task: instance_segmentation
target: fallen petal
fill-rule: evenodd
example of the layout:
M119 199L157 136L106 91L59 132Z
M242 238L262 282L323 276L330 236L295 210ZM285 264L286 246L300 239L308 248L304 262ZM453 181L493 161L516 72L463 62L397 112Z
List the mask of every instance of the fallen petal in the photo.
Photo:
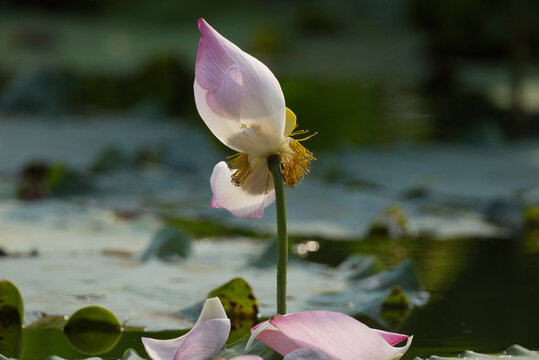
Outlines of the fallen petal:
M381 330L373 329L375 331L380 335L391 345L395 345L409 338L409 336L407 335L396 333L389 332Z
M207 360L218 354L228 338L231 326L229 319L215 319L203 322L193 328L193 330L187 334L182 345L177 350L174 356L173 360Z
M161 340L143 337L141 338L142 342L147 354L154 360L172 360L178 349L184 341L187 334L178 338L165 340Z
M144 347L151 359L156 360L168 360L180 359L207 360L218 353L228 338L230 330L230 322L218 297L214 297L206 300L200 315L197 321L189 333L174 339L161 340L142 337L141 339Z
M261 341L283 355L300 348L307 348L319 350L325 353L333 359L348 360L389 360L398 358L404 354L410 345L412 337L410 337L406 346L399 348L392 347L382 335L353 318L344 314L326 311L305 311L275 318L269 322L278 330L261 331L257 337Z

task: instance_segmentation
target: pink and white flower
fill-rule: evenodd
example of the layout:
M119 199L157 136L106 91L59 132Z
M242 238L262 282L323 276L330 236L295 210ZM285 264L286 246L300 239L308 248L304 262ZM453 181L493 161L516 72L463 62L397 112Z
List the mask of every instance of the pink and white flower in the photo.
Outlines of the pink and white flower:
M166 340L160 340L142 337L142 341L145 349L152 360L178 360L182 359L197 360L209 360L220 352L222 347L227 341L231 326L230 322L218 297L205 300L202 311L197 321L191 330L186 334L178 338Z
M287 186L294 187L310 169L310 163L314 158L311 152L301 145L300 141L307 139L294 139L293 136L305 133L305 131L294 131L296 124L296 117L285 105L284 96L278 81L271 71L261 62L245 52L217 32L204 19L199 19L198 24L201 35L195 69L194 93L197 109L202 119L215 136L224 144L238 153L230 158L229 162L219 162L214 168L210 181L213 194L211 206L217 208L224 208L237 216L247 218L258 218L263 215L265 207L269 206L275 200L273 179L266 163L267 157L273 154L280 154L283 166L283 175Z
M327 311L306 311L280 316L275 316L251 329L252 335L247 345L248 349L255 338L262 342L288 359L292 360L303 358L320 359L327 358L335 360L386 360L399 359L408 349L412 340L411 336L372 329L353 318L345 314ZM403 340L408 340L404 347L393 347ZM313 349L309 356L299 349Z

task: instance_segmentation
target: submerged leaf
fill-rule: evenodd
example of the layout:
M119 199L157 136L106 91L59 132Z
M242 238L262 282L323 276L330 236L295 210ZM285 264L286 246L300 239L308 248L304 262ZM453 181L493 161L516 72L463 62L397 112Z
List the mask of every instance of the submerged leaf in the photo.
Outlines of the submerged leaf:
M118 342L122 335L122 327L115 315L108 310L98 306L88 306L77 311L71 316L64 327L64 331L70 343L79 351L86 354L102 354L112 349Z

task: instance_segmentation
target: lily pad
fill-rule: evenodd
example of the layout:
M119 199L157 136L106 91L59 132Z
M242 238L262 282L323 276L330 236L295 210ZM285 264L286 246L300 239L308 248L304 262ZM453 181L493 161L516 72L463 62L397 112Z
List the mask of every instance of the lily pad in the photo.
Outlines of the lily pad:
M492 355L482 354L471 351L465 351L459 358L455 358L432 356L425 360L441 360L460 359L481 360L479 359L491 360L504 358L505 359L509 358L513 359L524 360L535 360L539 359L539 353L529 350L519 345L511 345L503 354L499 355ZM423 360L418 357L413 360Z
M189 256L191 252L191 243L188 237L181 231L177 229L169 227L166 227L157 232L157 233L153 238L150 245L141 257L142 261L146 261L153 257L156 257L164 261L173 262L183 259Z
M250 285L243 278L235 278L211 291L207 294L206 298L218 297L223 305L225 311L231 322L231 332L228 339L229 344L234 343L248 334L250 329L258 322L258 303ZM203 301L181 311L179 315L195 322L202 309Z
M88 306L77 311L71 316L64 327L64 331L70 343L79 351L86 354L102 354L112 349L118 342L122 335L122 326L114 314L108 310L98 306Z
M22 298L20 293L16 286L9 281L3 279L0 283L0 319L3 319L0 323L0 353L8 357L19 357L22 350L22 327L24 312L24 307Z
M265 243L264 249L261 252L261 253L250 262L250 266L253 266L259 268L264 268L275 267L277 263L277 240L275 236L271 236ZM300 257L295 254L291 249L289 249L288 264L300 262Z
M365 268L359 267L359 272L352 276L354 282L351 286L339 293L326 294L313 297L309 300L314 307L321 307L333 311L346 313L352 315L364 315L389 328L396 328L404 322L412 306L423 302L420 283L416 272L409 260L405 260L393 268L370 275L377 267L375 260L365 257ZM348 266L354 262L359 262L361 258L357 258L343 264ZM361 274L369 275L362 278L357 275Z

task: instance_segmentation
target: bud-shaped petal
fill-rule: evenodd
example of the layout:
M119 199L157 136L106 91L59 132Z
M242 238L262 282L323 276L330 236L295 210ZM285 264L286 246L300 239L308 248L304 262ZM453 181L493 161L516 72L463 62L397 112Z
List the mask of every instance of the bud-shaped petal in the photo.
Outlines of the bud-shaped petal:
M244 52L217 32L201 18L198 23L201 36L196 60L194 89L196 105L200 115L208 127L220 141L234 150L255 155L264 156L277 151L280 147L285 125L285 103L283 94L278 81L273 74L265 65L255 58ZM252 135L256 136L256 141L248 140Z

